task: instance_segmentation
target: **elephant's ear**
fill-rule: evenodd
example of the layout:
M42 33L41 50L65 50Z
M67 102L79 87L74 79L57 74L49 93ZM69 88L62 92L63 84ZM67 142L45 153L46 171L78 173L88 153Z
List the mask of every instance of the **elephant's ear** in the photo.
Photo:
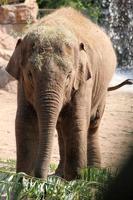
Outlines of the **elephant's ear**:
M18 80L19 78L20 72L21 58L22 60L21 51L21 41L23 40L19 39L17 42L15 49L12 55L6 68L6 71L16 79Z
M79 50L79 59L78 66L76 70L75 78L74 83L74 89L77 90L78 90L80 86L86 82L87 80L91 78L91 70L89 65L88 58L85 48L84 44L82 43L80 43Z

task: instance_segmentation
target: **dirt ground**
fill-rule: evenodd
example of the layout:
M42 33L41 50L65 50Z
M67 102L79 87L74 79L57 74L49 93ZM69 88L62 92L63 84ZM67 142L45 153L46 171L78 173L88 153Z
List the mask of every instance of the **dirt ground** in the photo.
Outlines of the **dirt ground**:
M99 134L101 150L102 160L102 166L110 166L117 167L123 159L127 158L128 154L133 150L133 92L120 89L116 91L108 93L106 107L104 115L102 121ZM16 107L16 93L10 93L0 89L0 159L15 159L16 157L15 139L14 126ZM54 142L54 146L53 151L52 158L51 162L56 162L57 164L59 158L58 149L57 135L55 133Z

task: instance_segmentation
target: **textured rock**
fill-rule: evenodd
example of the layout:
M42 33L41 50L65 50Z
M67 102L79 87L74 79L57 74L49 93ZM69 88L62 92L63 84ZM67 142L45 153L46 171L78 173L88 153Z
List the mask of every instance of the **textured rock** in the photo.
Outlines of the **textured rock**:
M12 53L15 46L16 41L17 40L12 37L13 36L8 35L5 31L0 30L0 39L1 37L0 44L0 67L5 67Z
M5 68L14 49L15 48L16 40L5 32L5 31L0 30L0 39L1 37L0 44L0 88L5 88L5 86L7 90L11 87L8 83L13 80L13 79L5 70ZM8 84L8 88L6 85Z
M25 2L20 4L4 5L0 6L0 24L27 24L30 20L30 23L32 23L36 21L37 14L38 12L38 8L37 4L35 0L26 0Z
M11 55L14 48L15 47L16 39L15 40L12 36L8 35L5 31L0 30L0 39L1 37L0 44L0 66L2 66L2 64L1 60L4 60L4 64L5 63L9 60L10 56Z
M30 24L36 21L37 14L38 12L38 8L37 4L35 0L25 0L25 2L24 3L8 5L4 5L0 6L0 88L3 88L9 91L14 91L15 86L13 86L17 83L11 80L15 80L5 71L5 68L15 47L15 45L20 34L20 32L22 36L22 31Z

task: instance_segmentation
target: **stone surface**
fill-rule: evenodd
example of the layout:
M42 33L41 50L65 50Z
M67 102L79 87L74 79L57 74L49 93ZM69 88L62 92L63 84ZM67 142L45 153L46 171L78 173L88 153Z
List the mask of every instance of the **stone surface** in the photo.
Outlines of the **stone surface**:
M3 88L9 91L15 92L14 91L14 90L16 82L12 81L14 80L5 70L5 68L13 52L16 43L18 38L23 35L23 31L30 25L36 21L37 14L38 12L38 8L37 4L35 0L25 0L25 2L23 3L8 5L1 5L0 8L0 88Z
M20 4L4 5L0 6L0 24L6 25L7 24L26 24L30 22L31 23L35 22L36 20L37 15L38 11L38 7L36 1L34 0L26 0L25 2Z
M12 53L16 43L16 39L11 36L10 35L6 33L6 31L1 29L0 32L0 39L1 37L0 44L0 66L3 67L6 65Z
M0 39L1 37L0 44L0 88L6 88L7 90L11 87L10 86L9 82L13 80L13 79L5 70L5 68L15 47L16 41L13 37L9 35L4 31L0 30ZM6 86L8 83L8 87Z

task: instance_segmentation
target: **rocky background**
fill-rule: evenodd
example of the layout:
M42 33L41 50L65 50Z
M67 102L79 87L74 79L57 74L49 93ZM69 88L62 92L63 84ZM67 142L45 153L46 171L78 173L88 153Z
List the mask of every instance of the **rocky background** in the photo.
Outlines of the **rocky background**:
M7 3L10 3L10 5L1 5L0 8L0 88L4 88L6 90L13 92L15 92L16 88L14 83L14 79L5 71L5 68L14 49L16 44L17 39L24 34L24 32L29 25L35 22L37 18L38 8L37 4L35 0L25 0L25 1L18 4L18 0L11 0ZM11 80L11 85L10 83Z

